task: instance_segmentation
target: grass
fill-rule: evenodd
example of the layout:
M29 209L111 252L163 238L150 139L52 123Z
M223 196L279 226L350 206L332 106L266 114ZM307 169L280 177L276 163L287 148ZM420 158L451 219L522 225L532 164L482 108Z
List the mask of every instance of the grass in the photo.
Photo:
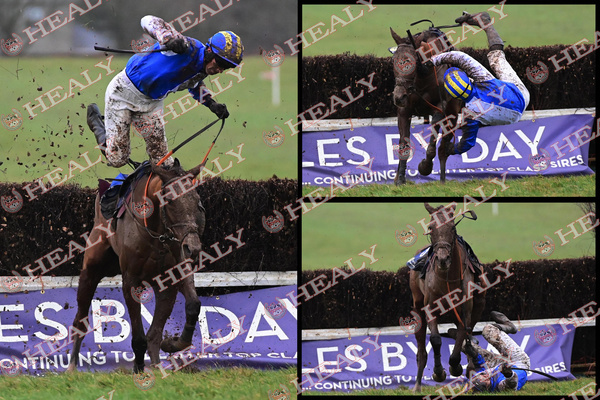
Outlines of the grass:
M113 399L130 399L135 400L195 398L226 400L260 400L268 398L270 391L281 390L280 384L286 386L291 393L291 398L297 398L294 386L289 382L296 378L296 367L278 370L263 370L248 368L235 367L222 369L208 369L195 373L177 372L161 380L160 372L155 373L155 386L144 392L134 385L132 372L121 371L104 373L51 374L39 377L26 376L8 377L0 375L0 399L19 399L36 400L59 399L86 399L111 398L111 390Z
M462 197L466 195L482 198L476 189L481 186L486 196L503 197L595 197L596 174L581 176L536 176L506 180L507 189L503 191L499 184L490 183L488 179L478 179L466 181L447 181L444 185L437 181L420 184L412 183L408 177L406 185L396 186L392 184L381 184L357 185L345 191L336 190L336 197L416 197L424 196L443 197ZM304 197L319 187L307 185L302 188ZM329 193L330 187L324 187L325 193ZM495 189L497 194L492 195ZM500 182L502 178L497 178Z
M13 108L20 111L24 120L20 130L8 131L1 127L0 143L3 153L0 157L0 180L12 182L32 181L58 168L62 168L61 178L68 174L70 159L88 165L79 156L87 151L92 162L96 161L99 154L93 134L87 127L85 106L95 101L104 111L104 93L111 79L124 68L128 58L115 56L110 65L115 72L107 75L107 71L93 65L99 62L108 63L102 52L94 57L52 57L40 58L0 57L0 74L3 84L3 94L0 100L0 111L9 114ZM297 118L297 60L292 56L281 65L281 105L271 105L271 82L263 78L263 74L273 70L258 56L245 58L241 72L234 70L244 78L241 82L233 75L222 73L217 84L212 76L205 80L207 87L216 92L230 84L230 88L215 97L218 101L226 104L231 114L220 137L210 155L208 168L215 169L210 161L218 157L224 169L233 160L233 167L223 173L223 177L253 180L267 179L274 175L297 179L297 137L290 137L285 121ZM216 118L207 108L201 105L184 113L176 102L174 108L179 117L167 116L166 133L170 149ZM31 120L23 105L27 103L38 104L37 97L60 85L65 89L57 91L60 96L68 92L71 77L81 83L87 82L81 74L85 69L93 82L101 73L101 79L82 90L73 88L74 98L68 98L45 111L34 110L38 115ZM175 153L186 169L200 163L218 130L213 127ZM114 177L118 172L115 168L107 167L104 161L84 171L76 171L68 182L90 187L97 187L97 178ZM273 131L275 124L284 130L285 138L283 145L274 148L267 146L263 140L263 132ZM132 159L139 161L147 158L144 141L132 127ZM242 156L247 159L238 165L234 156L223 154L243 143ZM187 90L169 95L165 100L165 106L187 95ZM126 166L120 169L126 173L131 169ZM45 98L45 103L50 106L49 99Z
M519 391L505 391L498 393L487 393L479 395L492 396L525 396L529 395L558 396L562 396L569 395L575 392L580 396L584 393L590 394L596 392L595 378L577 378L579 379L569 381L547 382L529 382ZM354 391L349 393L341 392L304 392L303 395L353 395L370 396L393 395L403 395L414 396L411 390L412 388L402 387L398 389L377 390L373 389L358 391ZM440 386L427 386L423 385L420 397L427 395L435 395L431 398L439 397L441 393L435 390L440 390ZM449 389L444 389L443 393L449 398L455 397L451 393ZM579 390L593 383L593 385L581 391Z
M429 23L421 23L411 28L410 24L421 19L430 19L437 25L454 25L454 19L460 16L464 9L472 13L488 10L494 4L480 5L382 5L373 3L377 8L369 12L367 6L353 5L350 9L351 14L356 18L363 9L363 16L355 19L344 26L338 23L335 27L335 32L331 33L331 20L333 15L347 23L350 19L342 5L303 5L302 30L304 31L322 21L321 33L317 42L307 33L308 47L303 48L303 56L349 53L361 55L372 54L381 57L389 56L388 48L395 45L388 28L392 27L400 36L406 36L406 30L411 29L412 34L430 27ZM524 47L563 44L571 45L585 38L594 43L595 31L595 5L517 5L506 2L503 10L505 17L495 21L494 25L507 45L515 47ZM464 34L465 39L457 47L486 48L488 44L484 33L474 34L467 30ZM449 34L454 43L463 36L462 27L443 29L448 33L454 28L456 34ZM490 15L497 18L500 14L491 12ZM328 28L330 34L321 38ZM497 1L495 7L499 8Z
M380 260L366 267L375 270L396 271L422 247L428 245L428 239L424 235L419 220L426 218L425 223L429 223L429 216L422 203L345 203L335 202L311 210L302 217L302 270L338 267L344 265L344 261L352 257L355 265L369 260L357 254L366 249L370 254L370 246L377 245L373 255ZM548 258L553 259L576 258L595 255L594 236L589 232L574 239L572 235L567 237L568 243L561 247L561 239L554 232L562 228L565 233L570 229L566 226L584 215L579 207L572 203L496 203L486 202L469 208L477 213L478 221L464 219L456 229L471 245L481 261L485 263L508 259L519 260L541 259L533 250L533 243L543 240L545 235L551 237L555 245L554 252ZM407 224L416 228L418 236L416 243L409 247L402 246L396 239L396 231L408 230ZM431 205L449 204L448 201L431 201ZM459 199L458 209L464 207L463 200ZM577 229L582 232L580 225L576 223Z

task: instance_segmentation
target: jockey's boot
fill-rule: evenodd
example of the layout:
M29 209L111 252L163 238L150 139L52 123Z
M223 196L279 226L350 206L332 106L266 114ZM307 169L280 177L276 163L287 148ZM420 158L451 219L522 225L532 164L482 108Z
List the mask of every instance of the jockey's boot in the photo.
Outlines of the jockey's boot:
M508 334L513 334L517 333L517 328L505 315L501 313L493 310L490 314L491 318L497 323L491 323L496 327L504 332Z
M496 50L503 50L504 47L503 42L498 33L491 22L491 18L487 12L483 12L471 15L464 11L463 10L463 15L455 20L456 23L466 23L470 25L479 27L483 29L486 33L488 40L489 48L491 51Z
M93 103L87 106L87 120L88 126L95 136L97 142L102 153L106 156L105 149L106 151L106 143L105 126L103 121L103 117L101 114L97 104Z

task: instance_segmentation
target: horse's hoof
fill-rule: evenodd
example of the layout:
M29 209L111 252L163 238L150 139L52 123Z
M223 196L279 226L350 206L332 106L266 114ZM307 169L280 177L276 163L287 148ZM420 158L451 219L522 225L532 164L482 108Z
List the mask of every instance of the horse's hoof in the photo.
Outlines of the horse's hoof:
M134 374L138 374L144 372L144 364L141 365L141 367L136 364L134 364L133 371Z
M169 353L173 353L185 350L187 347L191 346L191 343L187 343L183 342L177 336L172 338L167 338L162 341L160 347L162 351Z
M455 366L453 366L451 365L449 369L451 375L454 376L461 376L463 373L463 367L459 364Z
M403 175L402 177L397 176L394 180L394 183L396 186L403 185L406 183L406 179Z
M433 166L433 162L430 160L424 159L419 163L418 168L419 173L423 176L427 176L431 174Z
M412 390L413 393L417 393L417 394L421 393L421 386L419 385L415 385L415 386Z
M446 374L445 370L442 369L441 373L439 374L438 374L434 372L433 377L433 379L437 382L443 382L446 378Z

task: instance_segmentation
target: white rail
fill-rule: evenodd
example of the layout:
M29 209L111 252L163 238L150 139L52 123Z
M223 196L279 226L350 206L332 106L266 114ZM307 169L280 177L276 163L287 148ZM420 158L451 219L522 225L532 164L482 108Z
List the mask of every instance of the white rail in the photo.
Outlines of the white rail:
M266 271L258 271L256 272L216 272L194 273L194 281L196 287L219 287L254 286L278 286L293 285L297 284L297 271L274 272ZM15 284L19 287L19 291L35 291L44 289L67 288L73 288L78 287L79 280L79 276L59 277L46 277L32 278L28 276L22 276L22 282ZM108 278L103 278L98 286L110 288L113 287L121 287L122 281L121 274L114 277ZM0 293L9 292L5 284L7 279L13 280L15 276L2 276L0 279Z

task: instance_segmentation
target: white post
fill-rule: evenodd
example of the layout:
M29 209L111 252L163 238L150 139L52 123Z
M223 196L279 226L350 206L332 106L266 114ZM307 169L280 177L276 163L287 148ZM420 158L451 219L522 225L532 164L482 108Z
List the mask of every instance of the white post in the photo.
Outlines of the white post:
M494 203L496 202L492 203L492 210L493 216L498 216L499 212L498 205L498 203Z
M273 67L272 89L272 104L275 105L279 105L280 103L280 66L276 66L278 67Z

